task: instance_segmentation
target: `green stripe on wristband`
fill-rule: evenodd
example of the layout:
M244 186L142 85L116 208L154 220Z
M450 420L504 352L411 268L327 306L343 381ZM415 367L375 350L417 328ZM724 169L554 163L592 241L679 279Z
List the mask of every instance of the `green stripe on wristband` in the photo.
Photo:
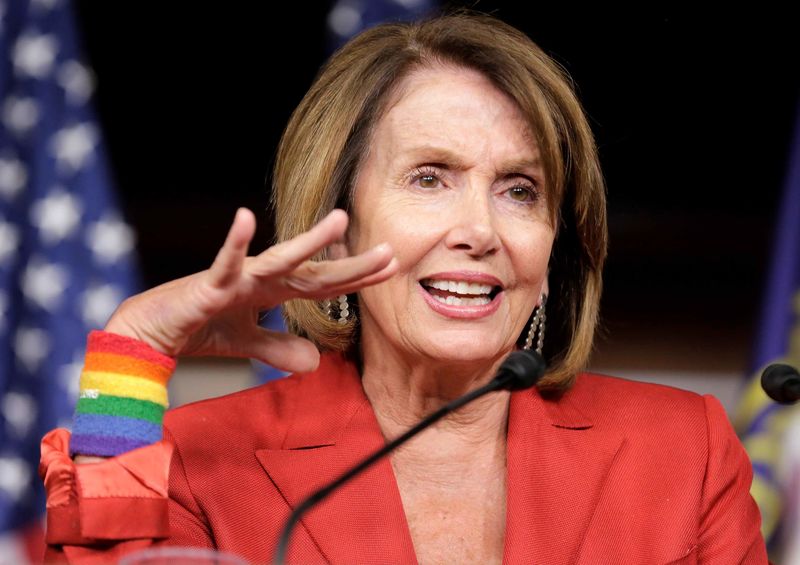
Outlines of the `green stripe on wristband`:
M162 423L165 410L163 406L150 401L110 395L101 395L96 398L87 397L79 398L76 407L76 414L97 414L128 417L149 421L158 424Z

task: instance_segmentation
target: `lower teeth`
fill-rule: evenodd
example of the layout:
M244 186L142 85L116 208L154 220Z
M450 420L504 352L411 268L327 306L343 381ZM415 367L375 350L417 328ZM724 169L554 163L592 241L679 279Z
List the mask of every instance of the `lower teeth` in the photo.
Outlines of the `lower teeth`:
M437 300L442 303L449 305L462 306L480 306L489 304L490 300L488 297L465 298L461 298L450 295L446 297L438 295L431 295Z

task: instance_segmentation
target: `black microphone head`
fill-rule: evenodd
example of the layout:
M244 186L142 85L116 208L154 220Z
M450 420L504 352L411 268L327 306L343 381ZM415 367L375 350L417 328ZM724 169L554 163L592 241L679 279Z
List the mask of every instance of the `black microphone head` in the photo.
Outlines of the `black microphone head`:
M784 404L791 404L800 399L800 374L797 369L789 365L781 364L770 364L763 372L761 376L761 386L768 396L777 402Z
M547 366L541 355L534 351L530 350L518 350L511 353L503 362L499 368L497 378L503 381L503 388L512 391L526 389L535 385L543 375Z

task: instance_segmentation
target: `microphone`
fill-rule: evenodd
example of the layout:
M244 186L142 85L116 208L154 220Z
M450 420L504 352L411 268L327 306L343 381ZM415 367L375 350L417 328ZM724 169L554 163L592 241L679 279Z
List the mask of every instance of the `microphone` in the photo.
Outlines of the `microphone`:
M777 402L783 404L794 404L800 397L800 374L797 369L789 365L783 364L770 364L763 372L761 376L761 386L768 396Z
M450 402L423 419L417 424L372 454L328 484L314 492L295 508L287 520L278 542L273 561L273 565L284 565L289 539L294 526L307 511L330 495L330 494L416 435L448 414L470 402L490 392L501 390L517 391L531 387L542 377L547 365L538 353L528 350L519 350L513 352L503 361L494 379L487 384L464 395Z

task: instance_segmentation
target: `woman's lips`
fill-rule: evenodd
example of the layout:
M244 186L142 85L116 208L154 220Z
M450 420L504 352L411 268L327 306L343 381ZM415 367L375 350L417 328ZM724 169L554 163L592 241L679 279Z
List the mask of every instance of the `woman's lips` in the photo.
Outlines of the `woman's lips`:
M504 295L502 289L492 297L487 295L481 296L459 296L436 289L429 289L419 283L419 289L425 301L432 310L447 317L465 319L475 319L489 316L497 310Z

